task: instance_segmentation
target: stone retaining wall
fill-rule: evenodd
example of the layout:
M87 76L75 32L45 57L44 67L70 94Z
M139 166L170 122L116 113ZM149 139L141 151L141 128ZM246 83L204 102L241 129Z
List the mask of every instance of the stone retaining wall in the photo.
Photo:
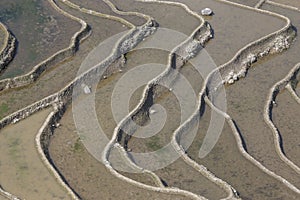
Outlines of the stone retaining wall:
M299 194L300 194L300 190L297 188L292 184L282 177L276 174L272 171L268 169L258 161L255 159L249 154L248 154L243 145L242 139L241 138L241 134L238 129L233 119L226 113L220 110L212 104L210 100L206 97L205 96L205 101L212 109L216 111L224 117L231 128L235 137L239 150L244 157L251 162L261 170L265 173L271 176L282 183L290 189L295 192Z
M112 64L114 63L119 64L119 63L124 64L124 59L123 54L121 54L125 52L120 51L120 46L124 47L123 51L128 51L133 48L146 37L152 34L152 28L155 24L152 20L148 20L146 24L138 28L133 29L126 35L119 40L116 45L112 53L108 58L98 65L95 66L88 71L81 75L82 76L77 77L60 91L41 100L21 109L18 111L7 116L0 121L0 129L11 123L16 123L21 120L33 114L38 111L47 107L52 106L56 107L60 111L57 113L61 114L61 109L66 105L71 102L73 89L76 86L80 85L85 82L88 78L98 74L107 66L109 66L105 73L109 75L115 72L115 70L119 68ZM55 166L52 166L52 164L46 162L47 158L46 153L48 152L47 149L52 133L54 127L49 127L49 122L53 122L53 120L58 120L58 114L56 115L53 114L53 118L49 119L44 125L43 132L40 132L39 140L38 144L39 151L44 159L43 159L46 164L56 176L57 179L64 185L65 183L55 170ZM136 39L132 41L131 46L124 46L127 40L134 37ZM71 189L68 189L69 193L73 193L73 198L76 199L78 198ZM77 40L77 37L73 37L73 40ZM83 24L87 24L86 23L81 20ZM69 187L65 185L65 188L69 188ZM3 193L0 191L1 195ZM54 3L53 1L50 2Z
M0 75L5 70L8 65L13 59L16 53L17 43L16 39L7 28L5 25L0 22L0 29L2 29L5 34L4 44L2 49L0 51Z
M285 17L268 11L264 11L256 9L258 12L262 12L287 20L287 25L280 30L270 34L248 45L239 51L233 58L233 59L221 66L220 67L220 72L223 78L224 78L221 84L227 83L230 84L234 82L229 83L228 81L228 77L232 71L240 78L244 77L248 69L257 59L268 55L274 53L280 52L288 48L296 33L294 31L291 23L289 19ZM264 172L269 175L281 182L296 193L300 194L300 190L290 183L287 180L268 169L246 152L243 145L241 138L241 134L238 129L235 123L228 114L218 109L211 101L209 97L214 88L220 86L220 83L213 82L214 76L220 73L216 71L211 73L209 77L205 82L206 87L203 91L203 96L207 104L214 110L220 114L226 119L232 130L237 142L238 147L243 156L255 165ZM231 4L236 4L223 0L218 0ZM246 7L248 6L238 5L241 7ZM283 41L283 45L279 44ZM272 94L272 98L275 96Z
M2 196L6 198L6 199L13 200L21 200L19 198L15 196L4 190L1 186L0 184L0 196Z
M200 95L198 109L185 123L174 132L173 138L175 146L180 149L180 146L178 145L179 139L181 134L185 133L193 123L197 122L197 121L201 115L201 103L202 99L206 99L206 103L211 107L218 112L222 113L227 120L233 130L240 150L243 155L257 166L263 171L281 181L291 189L297 191L295 187L284 179L267 169L260 163L253 158L245 151L241 141L240 134L235 126L234 122L230 118L227 114L217 109L210 101L208 97L213 90L218 87L222 84L226 83L225 78L229 76L232 71L238 75L238 78L243 78L246 74L246 72L253 62L254 62L259 58L263 57L271 53L279 52L289 47L290 42L294 38L295 34L289 19L285 17L268 11L264 11L222 0L218 0L228 4L233 4L239 7L250 9L255 11L277 17L286 21L286 25L280 30L270 34L258 40L251 43L243 48L228 62L221 66L215 71L211 73L205 81L204 87ZM221 185L226 185L225 189L226 188L230 188L235 195L238 193L226 183L221 181ZM278 41L278 37L283 38L284 43L286 40L288 44L280 45L281 44L274 45L278 42L279 43L282 41ZM188 158L187 154L184 158L194 166L194 161ZM223 79L222 83L214 81L220 81L219 74L221 74L224 79ZM252 59L252 55L256 56L255 61ZM195 167L199 169L199 165L196 164ZM249 59L248 55L251 55L250 59Z
M298 63L294 68L290 70L290 71L285 78L276 83L270 90L269 96L265 106L264 115L264 119L272 131L274 139L275 148L277 153L281 159L282 160L289 166L299 174L300 174L300 168L285 156L285 155L282 148L282 142L283 142L280 136L280 133L278 129L273 122L272 117L272 110L278 94L288 86L290 86L290 82L296 77L300 70L300 63ZM292 87L287 87L290 88Z
M168 64L168 68L160 75L154 79L148 84L144 90L142 99L137 107L130 113L118 124L111 141L105 149L103 158L104 162L107 162L106 165L113 173L117 173L111 166L108 161L108 157L110 150L116 143L116 138L120 138L121 130L135 130L129 127L133 126L129 122L132 116L138 116L136 115L144 116L148 109L144 106L149 99L154 98L148 94L155 93L161 93L157 89L156 85L159 85L160 82L172 82L172 79L177 77L172 77L171 68L179 68L189 59L195 56L195 55L186 54L186 55L182 57L178 57L175 53L194 42L198 43L200 46L194 51L198 51L202 48L198 48L201 46L212 37L211 26L206 22L198 15L192 11L185 5L180 3L159 1L152 1L164 4L164 3L172 5L181 6L191 14L197 17L201 22L200 26L195 29L195 30L187 40L180 44L173 50L169 56ZM229 199L238 194L233 194L234 189L225 182L217 178L204 167L200 165L197 169L206 177L211 181L215 183L220 186L228 192L228 197L225 199ZM145 185L138 183L134 183L141 187L145 187ZM119 175L120 178L126 180L127 178ZM149 172L146 169L145 172ZM202 196L197 198L203 198Z
M96 16L104 18L113 20L121 23L131 28L134 28L135 26L133 24L122 18L110 15L97 12L96 11L87 9L77 5L67 0L62 0L63 3L72 8L80 11L80 12Z
M55 106L54 111L49 114L46 120L40 129L35 139L36 145L36 147L41 159L48 169L54 176L58 182L58 183L62 185L62 186L74 200L78 200L80 199L77 195L69 186L64 180L64 179L59 173L55 167L52 161L48 151L48 147L50 142L51 136L52 136L57 123L61 118L64 113L65 109L65 107L61 105L62 106L56 107Z
M65 104L66 104L71 100L72 92L74 85L79 84L87 77L99 70L99 67L109 63L116 57L112 56L100 65L96 66L81 76L77 78L59 92L43 99L33 104L10 115L0 121L0 128L2 128L6 125L27 117L35 112L51 105L57 106L57 109L63 110ZM47 149L53 130L53 125L60 117L61 113L57 111L56 113L51 113L47 119L47 120L41 129L39 137L37 137L37 143L40 153L46 157L44 161L49 163L48 165L54 173L57 173L55 169L47 159ZM121 175L115 171L105 157L107 168L116 176L123 180L143 188L166 193L177 194L185 194L185 195L195 199L206 199L192 193L175 188L159 188L146 185L139 183ZM223 113L225 117L228 121L235 133L239 148L243 155L261 168L262 170L278 179L293 189L293 186L288 184L288 182L272 172L263 167L260 163L255 160L244 150L234 123L226 113ZM250 49L260 46L259 43L264 44L266 43L263 41L274 41L275 37L284 34L289 35L290 23L287 26L281 30L262 39L253 44L247 46L244 51L250 52ZM242 60L240 55L242 51L241 51L228 63L237 63ZM208 175L206 169L199 165L194 166ZM116 47L114 51L120 51L119 47L122 43L121 39ZM138 30L132 30L129 35L138 34ZM58 174L57 178L64 186L62 179ZM72 193L74 193L66 184L65 188ZM207 94L203 91L203 96L200 94L200 100ZM115 131L113 141L114 141L118 133ZM145 98L142 99L147 99L147 93L143 93ZM228 188L227 184L222 182L226 187L224 188ZM73 198L77 199L77 196L74 194ZM203 41L208 40L204 38L208 36L206 35L203 39ZM195 40L192 36L189 40ZM107 149L112 148L108 144ZM204 21L200 27L201 29L204 24ZM210 181L213 176L209 176ZM124 36L123 41L127 38ZM79 41L75 37L74 40ZM224 74L226 74L226 70L224 70ZM154 25L152 23L147 25ZM191 35L194 36L196 32ZM226 64L222 67L225 68ZM113 55L119 55L118 53ZM200 43L202 40L199 39ZM55 4L52 0L51 2ZM207 103L209 103L208 99ZM232 191L231 186L230 189Z

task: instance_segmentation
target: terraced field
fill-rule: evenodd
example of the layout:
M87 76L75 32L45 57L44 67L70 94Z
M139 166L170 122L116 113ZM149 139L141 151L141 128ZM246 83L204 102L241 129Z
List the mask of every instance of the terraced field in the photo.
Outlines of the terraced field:
M300 26L300 3L294 1L276 0L272 1L210 0L49 0L2 1L0 8L0 199L210 199L300 199L300 153L299 129L300 89L299 82L300 60L298 54L300 46L297 31ZM201 10L207 7L213 10L212 16L201 16Z

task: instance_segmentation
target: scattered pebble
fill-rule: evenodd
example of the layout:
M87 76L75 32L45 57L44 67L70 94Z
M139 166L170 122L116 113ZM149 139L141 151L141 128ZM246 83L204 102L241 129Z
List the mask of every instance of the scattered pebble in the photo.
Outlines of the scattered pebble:
M205 8L201 10L201 15L205 16L209 16L213 14L213 11L209 8Z

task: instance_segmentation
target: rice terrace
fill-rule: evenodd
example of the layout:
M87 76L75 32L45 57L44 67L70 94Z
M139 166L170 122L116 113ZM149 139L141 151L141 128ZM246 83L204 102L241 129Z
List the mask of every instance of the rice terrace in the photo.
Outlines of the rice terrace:
M300 200L300 92L300 42L298 36L300 25L300 0L43 0L0 0L0 200L72 200L125 200L129 199L138 200L149 199L162 200L209 199L238 200Z

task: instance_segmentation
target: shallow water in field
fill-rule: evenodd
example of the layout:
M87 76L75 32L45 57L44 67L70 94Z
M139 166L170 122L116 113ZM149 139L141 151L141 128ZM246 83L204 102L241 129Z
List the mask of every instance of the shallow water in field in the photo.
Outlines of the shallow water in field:
M56 52L69 46L70 40L74 33L80 29L80 24L66 17L55 10L47 0L43 1L29 0L16 0L12 1L8 0L1 0L0 5L0 21L7 25L8 29L14 34L17 39L18 43L17 53L13 61L9 65L7 69L0 77L0 79L3 79L20 75L30 71L35 65L47 58Z

